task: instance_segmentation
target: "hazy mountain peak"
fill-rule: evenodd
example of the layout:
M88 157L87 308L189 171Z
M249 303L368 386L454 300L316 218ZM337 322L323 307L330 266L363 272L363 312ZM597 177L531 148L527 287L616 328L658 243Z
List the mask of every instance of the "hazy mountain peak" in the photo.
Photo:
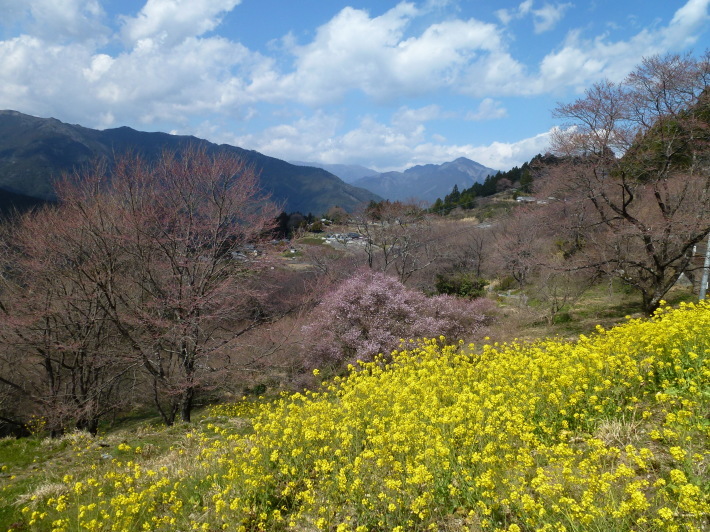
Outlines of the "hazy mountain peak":
M414 166L401 172L388 172L357 180L353 184L367 189L387 199L404 201L412 199L430 203L441 197L447 196L456 184L460 189L468 188L475 183L484 181L488 175L495 174L497 170L482 165L465 157L459 157L453 161L437 164L427 164Z
M319 168L323 169L335 175L347 183L352 183L361 178L376 175L379 173L374 170L361 165L351 164L336 164L309 162L297 161L291 161L291 164Z

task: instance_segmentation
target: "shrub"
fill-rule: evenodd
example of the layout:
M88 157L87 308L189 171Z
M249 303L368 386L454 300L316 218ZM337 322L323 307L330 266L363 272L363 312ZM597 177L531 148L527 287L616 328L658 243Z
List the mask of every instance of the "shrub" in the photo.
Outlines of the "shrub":
M387 353L397 348L401 339L444 336L450 341L480 336L492 303L487 300L468 301L447 295L427 297L421 292L407 288L395 279L379 272L363 271L350 278L334 291L327 295L316 309L312 322L307 327L308 333L318 337L308 364L317 367L354 362L358 360L368 361L380 353Z
M448 274L438 274L436 280L435 285L436 291L440 294L444 294L473 299L484 296L485 288L489 283L485 280L480 278L469 272L462 273Z
M501 291L505 291L518 288L518 284L516 280L511 276L504 276L499 282L497 290Z

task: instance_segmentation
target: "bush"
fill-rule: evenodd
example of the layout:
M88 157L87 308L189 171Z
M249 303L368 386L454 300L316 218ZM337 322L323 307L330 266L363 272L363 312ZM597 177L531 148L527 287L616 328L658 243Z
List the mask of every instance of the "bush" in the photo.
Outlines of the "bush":
M553 323L558 324L570 323L574 320L572 316L569 312L560 312L555 315L553 319Z
M498 288L499 291L505 291L515 289L517 289L519 286L518 282L511 276L506 276L499 281Z
M306 327L307 331L318 339L308 362L313 367L351 363L359 360L368 361L380 353L388 353L398 347L401 339L444 336L451 341L479 336L488 319L487 314L493 305L487 300L468 301L448 295L426 297L423 293L407 288L395 279L381 273L368 270L355 275L325 297L316 310L311 324Z
M485 288L489 283L485 280L480 278L469 272L452 274L438 274L436 278L435 286L437 293L473 299L484 296Z

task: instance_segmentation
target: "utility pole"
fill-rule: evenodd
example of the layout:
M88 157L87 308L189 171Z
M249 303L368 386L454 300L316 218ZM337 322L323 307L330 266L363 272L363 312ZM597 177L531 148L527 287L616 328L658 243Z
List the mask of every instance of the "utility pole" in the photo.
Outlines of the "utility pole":
M708 281L710 270L710 235L709 233L706 248L706 250L703 271L701 279L699 294L699 300L703 301L705 299L708 287Z

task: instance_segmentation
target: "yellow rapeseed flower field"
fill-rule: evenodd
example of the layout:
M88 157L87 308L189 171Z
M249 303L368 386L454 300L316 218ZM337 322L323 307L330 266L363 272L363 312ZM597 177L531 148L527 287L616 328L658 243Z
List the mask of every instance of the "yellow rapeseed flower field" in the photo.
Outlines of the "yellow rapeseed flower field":
M54 490L30 498L22 510L28 530L75 531L199 530L402 531L415 530L566 531L698 531L710 529L710 307L709 303L661 309L649 320L637 320L570 342L558 340L488 345L447 345L444 338L408 341L389 356L350 369L346 375L323 382L321 389L285 396L264 406L243 402L212 408L213 422L180 438L168 455L153 457L124 443L111 462L80 478L67 475ZM251 420L250 430L237 429L236 418Z

